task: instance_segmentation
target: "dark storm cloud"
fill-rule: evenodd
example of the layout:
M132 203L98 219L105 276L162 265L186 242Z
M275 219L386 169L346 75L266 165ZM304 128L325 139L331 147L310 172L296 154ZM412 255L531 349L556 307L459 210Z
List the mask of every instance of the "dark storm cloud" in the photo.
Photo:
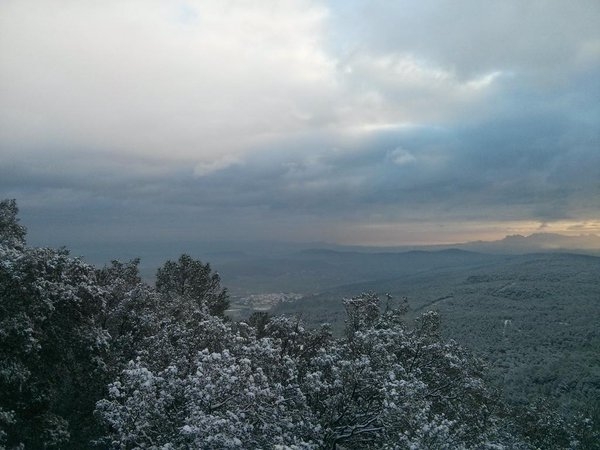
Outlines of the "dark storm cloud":
M42 192L46 205L66 203L73 213L85 211L92 222L100 218L110 219L110 210L116 218L132 215L128 220L135 221L135 214L157 216L178 214L190 221L198 220L200 226L221 221L215 217L228 217L220 227L235 227L236 223L243 223L253 211L260 211L267 220L280 216L292 218L296 215L306 215L331 220L355 220L359 218L383 217L389 220L410 220L416 217L481 220L491 217L506 220L536 219L541 221L575 218L582 214L595 214L600 196L597 168L600 164L597 136L582 123L570 120L568 114L517 115L469 126L439 127L420 127L372 132L346 147L330 148L337 142L323 137L280 143L287 146L283 152L279 145L260 151L234 165L200 176L181 166L166 171L127 173L128 166L104 160L104 167L99 171L96 160L89 163L72 161L70 166L36 165L20 166L16 163L3 168L0 184L4 189L17 193L24 185L25 207L28 195L39 198Z
M318 153L298 154L276 162L274 157L267 166L251 161L242 166L232 167L217 174L190 183L215 195L215 204L251 205L255 202L274 209L284 209L291 214L296 210L322 215L359 215L367 213L385 213L391 220L411 216L416 210L425 215L442 215L454 218L465 216L473 218L500 217L512 220L532 218L543 220L572 218L583 212L595 214L600 193L597 168L600 161L595 140L586 138L586 130L562 117L543 115L536 117L508 119L452 129L434 129L424 128L399 132L382 132L363 140L360 150L328 152L319 157ZM582 137L573 142L573 135Z
M203 208L222 209L258 207L284 214L301 212L323 216L354 215L386 211L390 218L401 218L420 209L432 215L444 213L456 217L466 214L482 218L501 213L508 219L523 219L533 216L541 219L566 218L577 214L581 205L572 205L579 195L586 194L589 208L593 211L598 190L596 167L599 157L593 140L586 140L584 132L576 132L577 124L570 124L563 117L546 116L509 119L453 129L418 128L411 130L379 132L361 140L354 149L319 149L314 142L293 145L285 151L265 150L235 165L201 177L194 176L190 171L148 181L147 200L158 197L165 202ZM144 195L134 182L132 187L107 185L105 195L112 196L120 189L124 195ZM571 142L572 136L581 136L581 141Z

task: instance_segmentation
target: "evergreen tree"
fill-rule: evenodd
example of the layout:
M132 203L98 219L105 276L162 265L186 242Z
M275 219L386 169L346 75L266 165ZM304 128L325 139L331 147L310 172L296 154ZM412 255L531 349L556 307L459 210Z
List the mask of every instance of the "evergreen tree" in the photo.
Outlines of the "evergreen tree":
M1 201L0 202L0 244L10 248L22 248L25 244L26 229L18 223L18 208L15 199L6 199Z
M192 259L189 255L182 254L177 262L168 260L157 272L156 279L156 291L168 300L178 296L186 300L195 302L197 306L206 307L211 314L223 317L224 311L230 306L226 289L221 288L219 274L211 272L210 264L204 264L200 261Z
M76 448L88 445L89 437L97 433L93 412L95 402L103 393L106 382L106 355L109 347L109 335L96 320L103 307L104 292L96 283L94 268L70 256L67 251L42 248L33 249L21 247L24 238L15 222L5 223L2 229L6 233L0 240L0 393L0 421L4 421L4 433L8 447L24 444L28 448Z

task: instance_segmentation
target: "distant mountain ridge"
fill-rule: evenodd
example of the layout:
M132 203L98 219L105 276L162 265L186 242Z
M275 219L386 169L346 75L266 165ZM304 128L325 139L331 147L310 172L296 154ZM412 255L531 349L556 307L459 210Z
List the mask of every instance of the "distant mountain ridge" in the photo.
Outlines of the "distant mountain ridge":
M519 235L510 235L495 241L475 241L451 244L409 245L384 247L380 246L345 245L323 242L273 242L269 241L243 242L225 241L150 243L143 242L114 245L99 244L92 242L85 245L72 246L73 254L83 256L88 262L100 265L106 264L113 258L124 261L137 257L141 259L140 269L145 280L152 281L157 269L165 260L177 258L181 253L187 253L206 262L210 262L213 267L219 270L228 266L253 267L252 273L259 271L266 265L272 268L274 260L279 260L280 269L286 269L281 260L292 261L309 258L324 260L329 263L342 259L362 259L366 255L379 254L385 258L393 258L389 254L412 253L412 257L420 258L418 253L438 253L437 258L459 257L462 252L467 252L494 255L518 255L530 253L573 253L600 256L600 236L592 235L569 236L553 233L535 233L527 236ZM295 266L291 273L299 269Z
M596 254L600 252L600 236L592 234L575 236L571 236L554 233L534 233L527 236L517 234L513 235L509 235L500 240L494 241L474 241L456 245L451 247L483 252L504 253L520 253L557 251L561 252L568 251L591 253Z
M459 251L482 253L514 255L541 252L546 253L550 252L588 254L600 257L600 236L593 234L571 236L554 233L537 232L530 235L508 235L499 240L487 241L480 240L449 244L427 244L381 247L371 246L326 244L322 246L310 248L303 251L315 254L334 254L338 252L347 253L389 253Z

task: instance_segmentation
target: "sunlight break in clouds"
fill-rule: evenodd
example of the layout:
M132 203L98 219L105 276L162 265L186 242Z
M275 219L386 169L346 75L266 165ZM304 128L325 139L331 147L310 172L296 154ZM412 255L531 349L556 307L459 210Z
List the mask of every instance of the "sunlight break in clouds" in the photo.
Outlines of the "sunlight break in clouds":
M346 228L341 232L339 242L350 245L358 241L366 245L386 247L397 245L429 245L433 244L440 245L469 242L477 240L493 241L501 239L508 235L518 235L527 236L537 233L554 233L571 236L600 235L600 221L583 222L559 221L551 223L543 223L532 221L504 221L500 222L486 221L453 222L437 223L433 221L417 224L408 222L392 223L381 222L375 223L358 223Z

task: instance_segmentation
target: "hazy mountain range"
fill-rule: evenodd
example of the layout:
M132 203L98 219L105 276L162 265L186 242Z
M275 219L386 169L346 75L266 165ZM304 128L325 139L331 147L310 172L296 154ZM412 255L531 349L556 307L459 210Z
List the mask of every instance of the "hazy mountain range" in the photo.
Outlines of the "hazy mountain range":
M456 244L437 246L427 246L424 248L433 248L438 249L451 248L455 248L486 253L518 254L536 252L545 252L552 251L584 253L596 254L600 253L600 236L592 234L575 236L570 236L552 233L535 233L528 236L517 235L511 235L499 240L493 241L478 241Z
M433 251L455 249L484 253L501 254L521 254L543 252L564 252L600 255L600 236L593 234L584 234L576 236L571 236L554 233L544 233L540 232L525 236L517 234L507 236L499 240L487 241L482 240L451 244L417 245L409 245L389 247L354 246L322 244L317 244L312 248L319 248L342 251L375 252L402 252L418 250L425 251Z
M255 273L260 270L260 266L268 260L271 264L274 260L307 259L307 252L320 252L327 251L341 254L335 259L342 259L351 253L356 254L390 253L395 254L414 251L435 252L443 250L461 250L486 254L507 255L546 252L576 253L600 256L600 237L596 235L569 236L549 233L536 233L528 236L514 235L495 241L478 241L440 245L421 245L386 247L378 247L343 245L320 242L299 243L264 241L245 242L241 241L159 242L139 242L131 241L112 244L90 242L70 245L73 255L83 257L86 261L98 265L109 263L113 259L124 261L139 257L141 261L140 268L145 278L152 279L158 267L168 259L174 259L184 252L212 264L215 269L220 270L232 264L239 267L245 266ZM46 245L36 241L33 245Z

